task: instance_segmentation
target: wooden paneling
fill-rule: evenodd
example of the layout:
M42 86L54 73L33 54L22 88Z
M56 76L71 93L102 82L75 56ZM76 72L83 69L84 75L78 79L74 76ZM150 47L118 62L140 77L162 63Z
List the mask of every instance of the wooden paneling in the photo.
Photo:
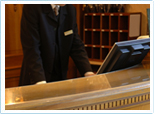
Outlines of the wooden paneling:
M19 82L19 76L15 76L11 78L5 78L5 88L16 87L18 86Z
M74 62L70 56L69 60L69 64L68 68L67 77L69 79L76 78L77 76L77 68L75 64L74 63Z
M81 40L83 37L83 14L82 7L83 9L83 4L72 4L75 6L77 14L77 18L76 16L77 20L78 32L80 36Z
M22 62L23 56L21 43L20 38L20 25L22 13L22 9L23 5L21 4L6 4L5 7L5 88L14 87L18 86L20 73Z
M17 77L20 75L21 67L22 66L15 66L14 68L6 69L5 76L6 79Z
M22 64L23 57L23 54L21 53L19 54L11 54L5 55L5 66L8 70L10 67L19 66Z
M6 88L11 87L17 87L19 82L19 78L20 74L22 61L23 57L22 53L20 54L10 54L5 56L5 86Z
M22 51L22 50L20 39L20 25L22 13L22 9L23 5L21 4L6 4L5 7L5 54L16 53L21 53Z

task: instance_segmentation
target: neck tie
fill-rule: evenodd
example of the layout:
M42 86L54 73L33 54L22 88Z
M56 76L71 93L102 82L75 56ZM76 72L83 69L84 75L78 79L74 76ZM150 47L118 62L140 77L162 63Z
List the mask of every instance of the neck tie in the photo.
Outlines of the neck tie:
M54 9L56 17L59 13L59 10L60 6L58 5L56 5Z

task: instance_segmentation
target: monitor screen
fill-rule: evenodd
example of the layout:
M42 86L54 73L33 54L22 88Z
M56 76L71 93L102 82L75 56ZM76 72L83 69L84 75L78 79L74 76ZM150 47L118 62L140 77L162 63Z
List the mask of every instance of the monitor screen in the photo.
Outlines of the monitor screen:
M146 56L150 49L150 38L146 38L148 39L131 40L127 41L116 42L113 46L111 50L109 52L99 69L98 68L97 74L100 74L109 72L126 68L139 64L144 58Z

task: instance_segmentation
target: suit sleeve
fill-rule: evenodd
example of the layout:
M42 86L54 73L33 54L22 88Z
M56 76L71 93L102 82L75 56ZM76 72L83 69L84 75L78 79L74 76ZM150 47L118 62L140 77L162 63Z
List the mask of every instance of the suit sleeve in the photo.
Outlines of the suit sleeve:
M89 62L87 54L85 50L84 44L80 38L78 34L78 30L76 20L76 9L75 11L75 15L73 21L74 19L74 27L73 25L74 29L73 28L74 35L73 42L71 52L71 56L79 71L82 76L84 76L85 73L91 71L92 71L91 66Z
M35 10L35 5L24 5L23 10L22 18L21 23L21 41L23 50L24 58L24 66L26 70L26 74L23 74L29 76L29 78L31 82L31 84L33 84L40 81L46 80L45 78L43 66L41 56L40 47L40 43L39 26L39 17L36 8Z

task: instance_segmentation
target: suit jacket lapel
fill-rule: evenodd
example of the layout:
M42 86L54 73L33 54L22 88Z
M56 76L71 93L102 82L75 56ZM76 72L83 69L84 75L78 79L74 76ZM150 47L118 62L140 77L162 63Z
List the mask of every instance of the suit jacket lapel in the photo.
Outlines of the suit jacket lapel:
M48 17L55 21L57 21L55 18L55 14L53 10L52 9L51 5L49 4L45 4L47 5L43 5L43 9L44 13L48 14Z
M67 13L67 11L66 6L62 6L64 7L60 7L60 15L59 13L60 17L59 24L60 26L64 21L66 17Z

